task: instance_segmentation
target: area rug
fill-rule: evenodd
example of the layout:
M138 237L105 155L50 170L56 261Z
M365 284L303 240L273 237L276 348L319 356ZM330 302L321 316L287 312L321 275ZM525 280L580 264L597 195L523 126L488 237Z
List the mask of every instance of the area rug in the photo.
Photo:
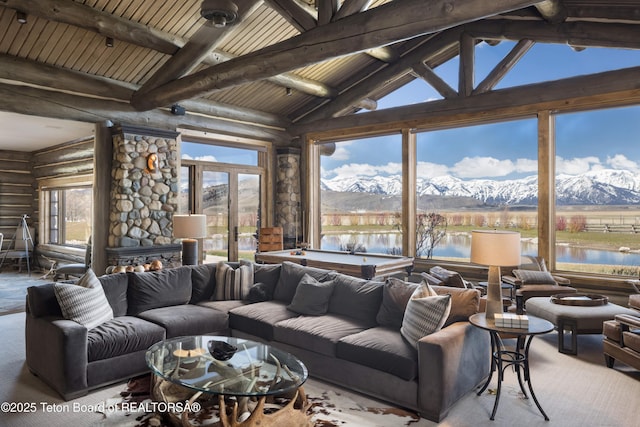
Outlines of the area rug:
M371 427L405 426L418 427L429 425L428 421L422 419L415 413L379 402L349 391L334 387L316 380L310 379L303 385L310 405L308 412L315 427L342 427L346 426ZM166 419L153 410L161 407L152 402L149 395L150 377L145 376L130 380L126 387L120 394L101 402L97 402L94 411L102 414L103 419L92 424L91 427L170 427ZM203 410L191 421L194 426L218 426L217 417L211 410Z

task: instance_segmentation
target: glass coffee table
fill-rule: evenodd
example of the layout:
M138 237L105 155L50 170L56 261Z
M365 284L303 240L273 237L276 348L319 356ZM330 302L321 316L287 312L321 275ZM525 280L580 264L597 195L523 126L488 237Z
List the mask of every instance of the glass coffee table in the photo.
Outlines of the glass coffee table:
M309 406L302 386L309 375L306 366L294 356L270 345L239 338L219 336L186 336L159 341L146 351L146 361L155 378L152 384L152 398L157 401L183 402L180 418L182 425L189 426L188 415L189 409L193 409L193 403L203 396L217 396L221 426L240 421L242 426L260 425L267 418L280 420L273 425L311 425L306 412ZM285 407L273 413L264 414L264 406L268 396L294 396ZM232 413L227 415L226 406L229 400L234 400ZM224 417L228 417L227 424L222 423Z

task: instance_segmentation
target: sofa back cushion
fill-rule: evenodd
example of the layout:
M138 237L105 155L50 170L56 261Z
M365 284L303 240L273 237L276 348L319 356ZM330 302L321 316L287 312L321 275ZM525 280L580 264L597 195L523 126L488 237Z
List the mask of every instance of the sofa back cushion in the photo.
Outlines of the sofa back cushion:
M274 300L285 302L287 304L291 303L297 287L304 274L308 274L315 279L321 282L324 281L329 280L335 272L328 270L317 268L304 266L287 261L283 261L282 264L280 274L274 293Z
M371 326L377 325L376 317L382 302L383 287L385 283L358 278L339 273L335 273L334 278L335 286L329 304L328 312L334 314L343 315L361 321L366 325Z
M191 270L190 266L182 266L182 267L166 269L151 272L135 273L126 273L129 277L128 296L128 315L136 315L144 311L156 308L175 305L185 304L190 301L192 291Z
M435 277L443 282L447 286L461 288L466 288L466 285L461 275L454 271L448 270L442 267L438 266L433 266L429 271L430 275Z
M192 292L190 302L192 305L202 301L210 300L216 286L216 264L210 263L208 264L195 265L190 266L191 270Z
M396 278L391 277L386 280L383 288L382 301L380 308L376 316L376 320L379 325L384 326L400 330L402 322L407 304L413 293L418 286L418 283L409 283Z
M128 278L127 274L120 273L116 274L104 275L98 278L102 286L107 299L112 308L114 317L123 316L127 314L128 308L127 291L128 293Z

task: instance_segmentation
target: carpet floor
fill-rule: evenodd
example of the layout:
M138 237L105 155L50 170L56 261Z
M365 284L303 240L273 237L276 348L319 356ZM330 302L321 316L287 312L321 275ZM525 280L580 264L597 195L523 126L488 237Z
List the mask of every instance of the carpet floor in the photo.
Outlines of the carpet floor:
M640 427L640 372L619 364L613 369L607 368L603 360L601 335L579 335L577 357L557 352L557 334L553 332L534 339L530 350L531 378L537 398L551 420L546 422L531 399L525 399L520 392L515 373L507 368L495 421L488 420L496 397L486 392L480 396L470 392L454 405L447 417L440 424L416 418L409 412L400 411L387 403L374 400L312 378L305 385L309 398L322 402L314 419L317 427L349 426L358 427L386 427L395 426L430 427L435 426L452 427L491 426L496 427L521 425L532 426L590 427ZM24 312L0 316L1 341L0 356L0 402L35 403L35 412L0 412L0 427L115 426L143 425L137 420L118 421L94 410L100 404L118 398L125 387L123 383L93 392L87 396L68 402L62 401L58 395L29 372L24 362ZM380 417L370 417L376 413L388 415ZM495 389L495 376L489 388Z

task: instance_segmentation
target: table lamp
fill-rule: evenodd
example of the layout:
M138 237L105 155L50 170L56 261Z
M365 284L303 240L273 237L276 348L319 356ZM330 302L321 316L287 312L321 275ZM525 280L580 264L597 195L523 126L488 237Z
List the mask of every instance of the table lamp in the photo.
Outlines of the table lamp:
M175 238L182 238L182 265L194 265L198 264L198 243L197 238L206 237L206 215L173 215L173 232Z
M503 311L502 300L500 267L507 266L518 266L520 262L521 250L520 233L516 232L492 230L482 231L473 230L472 232L470 261L473 263L489 266L487 292L486 315L487 319L494 319L496 313L500 313Z

